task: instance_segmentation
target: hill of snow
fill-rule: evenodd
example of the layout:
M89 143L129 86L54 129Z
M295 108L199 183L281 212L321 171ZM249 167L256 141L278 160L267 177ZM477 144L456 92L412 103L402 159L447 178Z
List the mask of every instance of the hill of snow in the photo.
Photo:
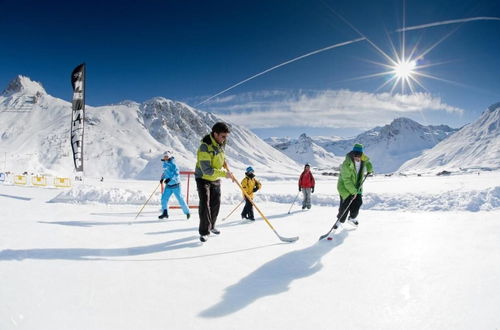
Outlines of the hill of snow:
M91 177L132 178L149 179L157 178L161 172L160 155L167 149L173 149L178 165L184 170L194 170L197 149L203 136L208 133L215 122L223 120L215 115L197 110L183 103L158 97L141 103L127 101L117 104L98 107L86 106L84 146L84 167L86 176ZM17 76L0 95L0 152L4 153L4 160L0 165L4 170L16 173L29 172L71 176L73 172L73 163L70 138L71 103L49 96L40 84L22 76ZM243 171L249 164L256 169L256 173L261 176L273 173L294 174L303 167L273 148L247 129L233 124L232 129L226 150L229 164L234 171Z
M499 172L484 172L481 176L471 173L461 175L441 176L430 175L422 176L397 176L387 177L380 175L371 178L367 181L363 202L363 210L392 211L478 211L500 210L500 187L495 182L500 176ZM110 205L127 205L136 204L139 208L152 192L142 189L143 182L137 181L131 181L123 182L106 180L105 183L95 183L77 184L70 190L63 191L49 202L54 203L89 204L100 203ZM259 192L255 197L256 203L274 202L289 205L295 201L300 205L295 199L296 195L296 180L281 181L277 179L264 179L263 183L266 188ZM317 175L315 192L312 196L313 205L332 206L338 206L339 199L336 193L337 178ZM238 187L227 180L224 184L224 193L221 199L224 204L237 204L241 199L241 193ZM197 204L196 187L191 183L190 200ZM151 205L159 205L161 197L158 191L150 200ZM237 177L242 178L241 173Z
M411 172L423 172L444 169L450 170L486 168L493 169L500 169L500 103L496 103L487 108L477 121L465 126L457 132L420 156L405 163L401 166L400 171Z

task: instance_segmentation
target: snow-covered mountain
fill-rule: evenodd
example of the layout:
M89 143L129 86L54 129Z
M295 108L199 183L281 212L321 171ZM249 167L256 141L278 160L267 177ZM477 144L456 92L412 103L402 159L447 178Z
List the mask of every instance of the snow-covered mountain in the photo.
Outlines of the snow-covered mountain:
M161 170L160 156L165 149L173 149L177 162L182 169L193 170L196 160L196 151L203 136L208 133L215 122L223 120L215 115L197 110L183 103L157 97L142 103L125 101L118 104L98 107L86 106L84 146L84 167L86 176L101 177L153 179L159 177ZM54 97L46 93L41 84L22 76L17 76L0 95L0 152L3 153L0 163L2 169L16 173L24 171L57 175L70 175L74 172L70 139L71 103ZM301 166L263 141L253 133L242 127L232 124L232 129L226 150L229 164L238 175L249 165L254 167L259 176L274 172L296 174Z
M315 167L322 169L329 169L337 167L343 161L343 157L338 157L327 151L322 147L315 143L315 141L304 133L299 136L299 139L281 138L273 137L265 139L265 141L276 149L282 152L299 163L303 164L308 163Z
M492 105L484 111L478 120L462 128L457 132L420 156L414 159L408 161L401 166L400 171L409 171L420 172L439 169L455 170L459 169L478 168L500 169L500 102Z
M343 139L339 137L309 137L303 133L298 139L271 137L264 140L299 163L309 162L314 166L321 168L328 168L337 167L343 160L345 156L352 148L355 143L362 143L365 147L366 153L370 158L374 165L377 173L386 173L395 171L405 162L422 154L423 151L431 148L457 130L444 125L434 126L424 126L408 118L397 118L388 125L372 129L353 138Z
M419 156L423 151L431 148L457 130L444 125L434 126L424 126L408 118L397 118L389 124L382 127L377 127L361 134L351 139L330 141L323 139L316 142L326 150L336 155L342 156L351 150L355 143L361 143L364 145L366 154L369 156L377 173L386 173L396 171L402 164L408 160Z

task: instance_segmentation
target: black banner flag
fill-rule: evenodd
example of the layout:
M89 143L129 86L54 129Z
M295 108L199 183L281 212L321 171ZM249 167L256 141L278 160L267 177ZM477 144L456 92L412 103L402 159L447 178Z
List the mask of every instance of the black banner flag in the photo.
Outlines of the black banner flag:
M71 77L71 81L73 90L72 107L71 136L71 143L75 168L79 172L83 172L83 147L85 104L85 64L83 63L76 67L73 71Z

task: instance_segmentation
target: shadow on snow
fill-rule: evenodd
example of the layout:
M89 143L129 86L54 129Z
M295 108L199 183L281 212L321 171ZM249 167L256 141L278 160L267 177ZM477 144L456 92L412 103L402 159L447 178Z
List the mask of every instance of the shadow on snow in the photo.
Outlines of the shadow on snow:
M38 221L38 223L46 224L61 225L65 226L86 227L100 226L117 225L124 225L141 224L158 223L161 221L155 220L150 220L148 221L127 221L107 222L103 222L81 221L56 221L52 222L46 221Z
M309 247L304 249L290 252L266 263L237 283L225 289L223 299L215 305L201 312L199 316L207 318L211 318L222 317L242 309L259 299L267 296L279 294L288 290L291 282L300 278L304 278L310 276L319 271L323 267L321 263L321 258L335 247L340 245L348 235L348 230L343 230L337 235L333 241L320 241Z
M234 250L180 257L170 257L142 259L113 259L113 257L126 257L150 254L181 249L198 247L202 245L198 240L198 236L191 236L166 242L144 246L125 248L97 249L98 248L53 248L37 249L15 250L6 249L0 251L0 261L7 260L43 259L46 260L76 260L91 261L95 260L102 261L127 262L138 262L161 261L193 259L238 253L286 244L289 243L275 243Z
M190 227L188 228L183 228L171 229L163 231L155 232L148 232L144 234L148 235L153 235L166 234L179 232L198 231L198 227ZM236 226L241 225L250 224L253 222L244 222L240 221L231 221L227 222L217 221L215 227L220 229L221 228ZM178 220L165 220L167 221L162 221L167 223L170 221L180 221ZM192 221L190 220L181 220L184 221Z
M162 223L175 222L179 221L182 222L186 222L186 219L176 219L162 220L159 219L155 220L145 220L139 221L135 220L125 221L104 222L98 221L52 221L54 222L46 221L38 221L38 223L47 224L61 225L65 226L86 227L100 226L119 225L132 225L143 224Z
M29 198L20 196L9 195L5 194L0 194L0 197L4 197L16 199L27 201L29 201L33 198Z
M14 250L7 249L0 251L0 260L11 260L40 259L55 260L59 259L74 260L106 260L106 257L120 257L142 255L180 249L200 246L201 243L198 240L198 236L187 237L151 245L123 248L109 248L105 249L93 248L48 248L36 249Z

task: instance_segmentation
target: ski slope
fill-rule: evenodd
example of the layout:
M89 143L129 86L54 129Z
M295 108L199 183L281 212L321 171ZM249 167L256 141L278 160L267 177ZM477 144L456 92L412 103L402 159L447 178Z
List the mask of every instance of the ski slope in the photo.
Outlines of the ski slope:
M241 208L225 221L221 221L240 200L236 185L227 179L222 184L223 202L218 222L222 234L202 243L197 239L198 216L195 209L190 220L186 220L181 210L171 210L168 221L159 221L159 196L155 194L138 219L133 219L156 185L156 181L107 180L102 182L88 180L70 190L0 184L0 307L0 329L306 329L494 329L499 327L500 283L500 203L499 172L483 172L443 177L390 177L376 176L367 180L359 228L355 229L346 224L333 241L318 241L318 237L329 229L337 209L336 178L319 177L311 211L302 211L297 204L287 213L297 192L295 180L263 180L263 190L257 194L257 204L280 234L286 237L301 236L296 243L282 243L258 215L255 223L243 224L238 220ZM443 207L426 208L423 204L432 202Z

